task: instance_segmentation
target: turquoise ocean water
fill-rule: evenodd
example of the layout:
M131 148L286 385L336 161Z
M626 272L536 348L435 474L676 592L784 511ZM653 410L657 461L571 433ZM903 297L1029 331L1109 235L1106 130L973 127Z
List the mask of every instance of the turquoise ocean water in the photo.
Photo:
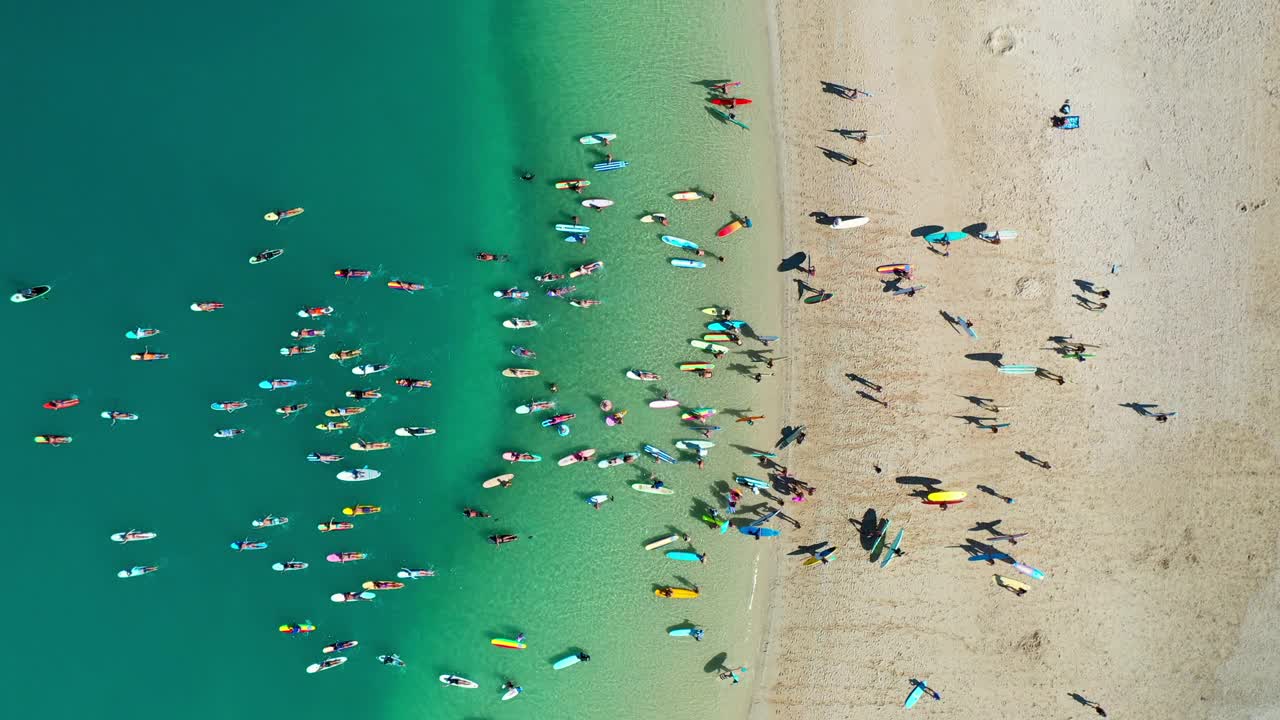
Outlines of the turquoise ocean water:
M749 661L755 543L698 525L699 503L749 464L737 447L771 440L729 420L704 472L686 463L661 474L678 493L666 499L630 491L640 468L554 467L554 459L589 446L607 455L686 437L674 413L644 407L666 390L689 404L746 410L769 391L722 365L714 381L681 377L674 363L706 359L687 344L701 332L699 306L730 303L763 334L780 334L763 263L777 243L767 105L743 112L752 132L721 125L702 110L700 80L739 77L762 99L769 79L763 8L698 7L613 1L452 4L222 3L216 7L16 6L6 10L5 192L0 197L6 286L55 285L49 298L3 308L11 350L0 362L9 390L5 429L7 517L17 573L6 596L8 708L49 717L214 718L267 714L282 717L696 717L744 708L748 691L715 681L713 660ZM718 249L729 261L700 272L672 269L656 227L635 220L649 210L673 214L672 233ZM584 311L537 295L532 274L566 271L597 258L607 269L574 284L604 305ZM433 566L439 574L363 604L332 604L327 597L408 566ZM546 392L546 380L560 383L559 406L580 416L562 440L511 409ZM381 387L385 394L339 438L312 428L353 387ZM675 529L689 533L708 566L674 563L640 546ZM384 474L364 484L339 483L333 467L303 461L309 451L339 452ZM600 153L575 142L580 134L617 131L614 153L634 166L611 175L590 172ZM365 381L324 356L338 347L356 347L393 370ZM346 666L311 677L302 672L328 640L359 639ZM321 534L314 527L355 502L384 506L350 532ZM173 355L167 363L130 362L143 344L123 337L135 325L162 328L150 348ZM312 356L280 357L292 328L325 327ZM587 247L561 242L550 226L576 213L595 230ZM701 585L706 597L683 603L654 599L655 584ZM735 211L750 213L757 227L721 241L712 235ZM605 396L630 412L622 428L606 428L595 405ZM709 629L704 643L668 638L666 629L688 619ZM132 527L160 533L156 540L117 547L106 536ZM584 176L596 183L581 197L550 189L550 180ZM541 465L507 466L497 455L514 447L545 455ZM395 440L390 452L362 454L345 449L355 438ZM677 206L668 194L700 186L720 200ZM301 205L307 214L275 226L261 221L265 210ZM581 648L593 662L555 673L550 661ZM324 562L326 552L365 550L370 559L341 567ZM527 632L530 650L495 650L487 640ZM628 367L646 367L669 378L651 386L622 378ZM279 635L276 626L308 619L320 629L306 638ZM334 305L334 317L310 322L293 315L303 305ZM474 692L440 686L439 674L456 673L481 683ZM392 384L398 376L431 377L434 388L410 393ZM159 564L158 574L120 581L114 572L135 564ZM612 197L618 205L599 215L576 206L582 197ZM268 513L291 517L289 526L254 531L249 521ZM540 379L506 380L498 371L523 364L544 371ZM98 411L133 410L142 420L111 428ZM299 378L301 387L267 393L256 386L264 378ZM393 438L401 424L438 427L433 438ZM83 405L55 413L39 408L43 401L77 394ZM35 433L73 434L71 447L34 446ZM490 293L514 285L536 294L516 306ZM515 315L540 320L537 330L505 331L499 321ZM375 269L370 282L335 280L338 267ZM485 477L516 471L513 489L481 490ZM208 409L217 400L248 400L252 407L230 416ZM268 551L234 553L227 543L246 538L269 541ZM253 268L245 260L265 248L285 248L284 257ZM392 277L429 284L414 296L385 288ZM306 572L276 574L269 565L293 558L312 563ZM497 700L505 677L527 688L513 703ZM506 350L517 342L538 351L537 361L521 363ZM513 255L505 265L470 260L479 249ZM308 401L302 416L282 421L273 407ZM395 672L373 658L397 651L410 666ZM526 538L497 549L483 538L500 531ZM617 498L595 513L583 500L600 492ZM197 315L188 304L219 300L226 310ZM468 504L495 515L491 521L462 518ZM248 430L233 440L210 437L221 426ZM513 179L525 167L539 175L533 184ZM738 41L719 41L729 23Z

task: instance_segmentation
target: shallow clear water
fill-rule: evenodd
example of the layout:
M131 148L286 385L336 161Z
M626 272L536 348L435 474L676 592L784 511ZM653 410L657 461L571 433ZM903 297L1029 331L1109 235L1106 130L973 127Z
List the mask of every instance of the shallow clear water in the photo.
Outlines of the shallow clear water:
M728 420L704 472L686 464L662 472L678 494L659 498L630 491L641 468L554 467L554 459L588 446L608 455L687 437L674 413L644 407L667 390L687 404L746 410L764 389L724 368L709 382L680 375L674 364L706 358L687 344L702 332L699 306L732 303L748 320L771 316L760 249L777 243L773 200L758 202L752 176L769 158L767 105L756 110L751 133L722 125L701 110L701 79L743 75L763 93L768 81L762 7L731 22L755 30L729 46L703 42L728 21L721 6L674 18L676 6L570 2L383 7L231 4L140 13L87 5L74 14L34 7L10 11L8 133L4 241L8 285L55 284L48 299L3 308L14 350L0 362L10 382L7 435L9 517L28 578L8 599L10 706L29 713L73 677L76 693L57 700L64 716L225 717L250 711L291 716L357 712L397 718L430 710L452 717L699 716L744 702L746 692L717 683L706 665L724 651L737 663L754 647L745 623L756 544L700 525L700 504L750 463L737 448L770 440ZM659 228L634 220L649 210L673 214L671 233L720 250L729 262L700 271L671 269ZM607 269L574 284L605 304L585 311L536 294L534 273L560 271L600 258ZM434 566L440 574L366 604L336 605L326 598L406 566ZM580 416L563 440L510 410L532 397L547 397L545 380L560 384L559 406ZM312 428L349 388L376 386L386 393L339 438ZM310 450L341 452L384 473L363 485L337 482L337 469L303 461ZM675 563L641 545L674 529L690 533L710 565ZM578 135L607 129L621 135L612 151L633 166L608 175L589 171L601 151L577 144ZM302 672L327 640L360 639L347 666L313 677ZM336 347L358 347L393 370L365 381L324 356ZM320 534L313 527L357 501L385 508L347 533ZM599 216L548 184L565 176L592 179L587 195L618 201ZM328 329L312 356L280 357L291 330L306 325ZM151 343L169 362L130 362L142 344L123 335L138 324L164 329ZM578 213L594 229L587 247L562 242L550 227ZM654 585L699 584L707 596L685 604L653 598ZM605 396L629 411L624 427L606 428L595 405ZM756 227L720 241L713 234L736 211L751 214ZM666 629L687 619L709 628L704 643L666 637ZM159 532L157 540L116 547L106 536L131 527ZM669 194L698 186L718 193L718 203L674 204ZM544 454L543 464L510 467L497 456L512 447ZM578 647L594 656L591 663L556 673L549 663ZM261 221L263 211L299 204L307 214L276 226ZM441 687L434 677L451 671L482 683L476 692ZM392 451L366 454L345 450L357 438L394 440ZM320 628L312 637L282 637L276 625L310 619ZM530 650L495 650L487 640L525 631ZM511 469L519 475L511 490L481 490L481 480ZM369 560L339 567L322 559L336 550L366 550ZM136 411L142 420L111 427L96 414L109 408ZM295 317L299 306L328 304L337 312L321 323ZM136 564L160 564L159 574L123 581L114 571ZM289 526L254 531L248 523L267 512L292 518ZM536 296L514 306L490 293L516 284ZM433 389L409 393L391 382L401 376L431 377ZM262 392L256 382L278 376L305 381L296 389ZM209 402L239 398L253 406L231 416L209 410ZM393 438L397 425L436 426L433 438ZM227 543L247 537L271 542L268 551L234 553ZM539 379L507 380L498 371L523 364L544 371ZM376 269L368 283L334 279L337 267ZM34 446L35 433L73 434L71 447ZM269 564L293 558L313 563L305 573L274 573ZM392 277L431 285L413 296L385 288ZM539 319L540 328L511 332L499 322L514 315ZM81 407L50 413L40 402L79 394ZM504 677L527 688L515 703L497 701ZM380 652L399 652L410 667L396 672L375 663ZM631 366L663 373L662 384L623 379ZM513 255L507 264L472 262L480 248ZM516 342L537 350L538 360L522 364L507 352ZM252 268L248 256L278 246L285 256ZM282 421L273 407L308 401L302 416ZM527 538L497 549L483 540L493 531ZM217 314L190 313L196 300L226 302ZM495 520L465 520L464 505L490 511ZM585 497L611 493L616 500L593 512ZM241 438L212 439L218 427L245 427ZM514 179L523 167L538 173L533 184Z

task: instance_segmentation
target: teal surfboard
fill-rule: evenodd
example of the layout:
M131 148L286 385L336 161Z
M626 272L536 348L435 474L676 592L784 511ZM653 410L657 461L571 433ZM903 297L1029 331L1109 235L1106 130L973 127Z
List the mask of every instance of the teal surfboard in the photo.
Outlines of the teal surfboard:
M698 554L692 552L682 551L668 551L666 554L667 557L674 560L690 562L701 562L701 559Z
M590 233L590 227L588 226L568 224L556 224L554 229L561 232L576 233Z
M697 269L701 269L706 267L705 262L685 259L676 258L669 261L671 265L678 268Z
M735 320L733 321L715 322L707 325L707 329L713 331L718 331L722 332L728 330L740 328L741 326L746 325L746 321L739 321Z
M925 236L925 240L930 243L949 242L954 242L962 240L969 236L966 233L957 231L946 231L933 233Z
M925 683L921 680L911 691L904 702L904 708L910 709L915 705L925 692Z
M870 557L872 562L879 560L879 554L886 540L887 532L891 520L886 517L881 523L878 529L877 535L870 552Z
M1034 374L1038 369L1038 367L1033 365L1006 365L998 368L998 372L1006 374Z
M697 244L687 240L673 236L663 235L661 238L663 242L676 247L691 249L696 250L700 248Z
M906 529L900 529L896 535L892 543L885 548L886 553L881 562L881 567L884 568L890 564L895 555L894 551L898 548L903 538Z

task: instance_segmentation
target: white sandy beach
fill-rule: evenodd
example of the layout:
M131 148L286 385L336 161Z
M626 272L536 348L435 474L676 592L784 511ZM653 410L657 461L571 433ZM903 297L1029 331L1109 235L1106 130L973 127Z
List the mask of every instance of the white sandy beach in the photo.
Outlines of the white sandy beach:
M1096 717L1069 693L1099 702L1112 718L1255 718L1280 716L1280 691L1271 679L1280 651L1278 440L1276 425L1280 267L1274 234L1280 187L1275 134L1280 127L1280 3L973 3L802 0L776 3L777 96L787 252L806 251L817 266L812 285L837 294L824 305L790 304L787 318L788 422L808 425L810 439L780 460L819 491L797 514L805 528L782 536L764 669L752 708L752 718L873 718L898 713L915 677L942 692L942 704L925 698L913 711L964 719ZM855 527L869 507L906 530L902 556L886 569L870 564ZM994 246L972 238L953 244L948 259L932 253L912 231L925 225L957 230L982 222L1019 231L1020 238ZM1047 573L1044 581L1027 580L1007 565L968 561L965 544L997 533L1028 532L1020 543L997 548ZM909 299L884 292L878 264L911 262L925 291ZM944 512L913 497L912 477L935 478L940 489L968 491L967 501ZM802 568L794 547L825 540L841 548L837 563ZM1065 359L1051 351L1050 335L1102 346L1088 363ZM958 416L992 417L963 396L990 398L1000 406L998 435L978 429ZM867 226L839 232L813 222L814 212L871 216ZM1037 365L1064 376L1067 383L997 373L996 363ZM1067 97L1083 122L1077 131L1052 130L1048 121ZM851 101L823 91L822 81L870 90L875 97ZM993 573L1027 581L1032 589L1022 598L994 586ZM1178 416L1162 426L1125 403L1153 404ZM972 319L977 341L948 324L941 312ZM844 128L884 135L858 144L830 131ZM1112 291L1105 300L1080 289L1078 279ZM1099 313L1078 306L1074 294L1109 305ZM853 166L826 159L823 147L858 159ZM884 386L877 394L845 377L849 372ZM1017 500L1011 505L975 489L980 483ZM1046 470L1022 459L1018 450L1052 463ZM858 395L860 389L889 403L887 408Z

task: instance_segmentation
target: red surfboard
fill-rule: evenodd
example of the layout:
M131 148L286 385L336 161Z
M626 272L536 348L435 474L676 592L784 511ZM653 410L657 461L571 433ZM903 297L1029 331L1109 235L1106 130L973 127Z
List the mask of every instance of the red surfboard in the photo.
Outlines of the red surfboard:
M753 101L747 98L714 98L710 100L714 104L732 108L738 106L751 104Z

